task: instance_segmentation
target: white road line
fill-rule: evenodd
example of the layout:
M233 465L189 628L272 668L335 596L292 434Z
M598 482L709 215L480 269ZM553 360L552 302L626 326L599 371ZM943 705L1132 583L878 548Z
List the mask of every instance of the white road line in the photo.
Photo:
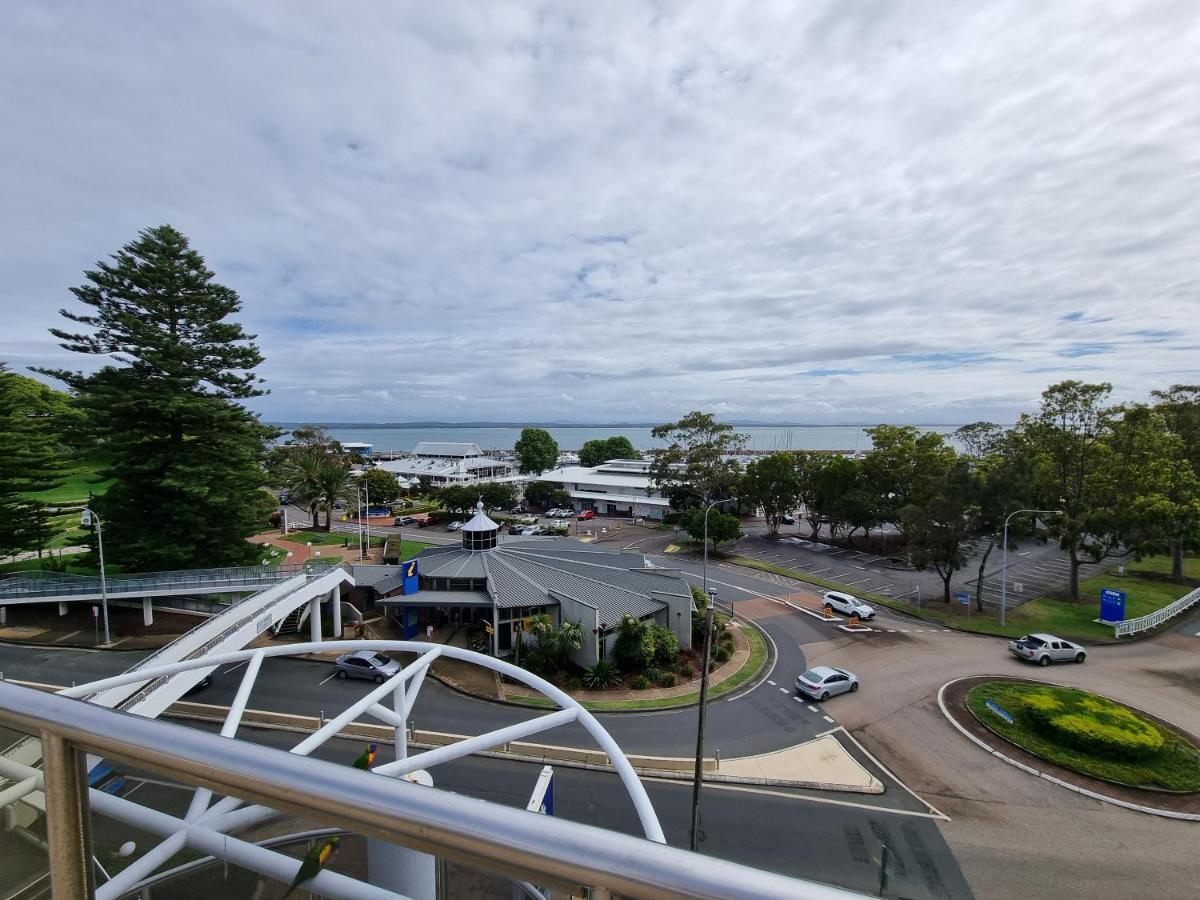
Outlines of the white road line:
M319 686L322 685L331 679L337 676L337 671L335 671L319 683Z
M871 581L871 578L864 578L859 580L850 582L843 583L847 586L854 586L862 584L866 582Z
M777 683L772 680L768 679L766 682L772 686L777 686Z
M823 715L822 718L826 721L832 724L835 720L831 717L827 715Z
M809 574L816 575L830 571L830 567L825 568L816 570Z
M792 699L799 703L803 703L803 702L802 698L798 696L794 696Z
M888 629L888 633L896 633L896 630L894 629Z
M821 803L867 810L879 813L950 821L946 816L901 809L895 809L805 794L789 793L782 789L778 790L727 783L706 783L705 788L710 789L751 793L778 797L801 802ZM681 780L644 777L640 779L666 785L683 786L691 786Z
M227 674L234 671L240 667L247 664L249 660L244 661L236 664L224 670L221 674Z
M789 689L785 687L780 687L779 690L785 694L789 692Z
M857 565L853 567L861 571L867 571L867 567L863 566L859 566Z
M813 712L817 712L819 711L817 707L815 705L809 704L808 709Z

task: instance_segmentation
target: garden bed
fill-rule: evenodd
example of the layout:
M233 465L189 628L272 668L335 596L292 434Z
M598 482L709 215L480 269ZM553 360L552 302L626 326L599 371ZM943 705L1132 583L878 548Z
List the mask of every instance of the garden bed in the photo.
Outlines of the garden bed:
M1120 792L1131 802L1165 804L1190 810L1200 805L1200 748L1195 739L1163 720L1095 694L1072 688L1015 679L983 677L964 679L951 685L946 698L950 707L969 711L972 715L961 723L986 741L990 735L1001 737L1018 749L1005 749L1007 755L1040 769L1061 769L1060 778L1109 793ZM1012 724L986 705L989 699L1013 717Z

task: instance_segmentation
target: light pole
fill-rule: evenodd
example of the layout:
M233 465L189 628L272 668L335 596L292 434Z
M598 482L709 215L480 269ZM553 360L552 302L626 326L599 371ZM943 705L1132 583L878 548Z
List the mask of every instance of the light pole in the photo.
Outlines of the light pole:
M694 852L698 850L699 838L699 808L702 785L702 774L707 691L708 685L712 631L716 591L709 591L707 595L708 599L705 615L701 685L700 689L697 742L694 773L690 837L690 849Z
M729 502L735 502L737 498L728 498L713 501L707 505L704 517L704 535L703 562L702 583L704 592L708 594L707 583L708 543L708 518L709 514L716 505Z
M1037 515L1053 515L1062 514L1063 510L1020 509L1008 515L1004 521L1003 536L1002 589L1000 619L1001 628L1005 625L1006 607L1007 565L1008 544L1007 537L1009 522L1015 515L1030 513Z
M94 518L96 529L100 568L101 603L103 612L104 638L105 646L110 643L110 636L105 569L102 538L102 520L90 507L85 507L81 519L81 526L90 527Z

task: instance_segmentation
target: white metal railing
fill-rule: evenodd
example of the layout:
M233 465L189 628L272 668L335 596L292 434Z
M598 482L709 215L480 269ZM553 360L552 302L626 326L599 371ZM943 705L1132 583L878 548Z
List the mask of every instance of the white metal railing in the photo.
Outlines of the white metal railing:
M1170 604L1148 615L1114 624L1114 637L1123 637L1154 628L1194 605L1200 600L1200 588L1197 588Z

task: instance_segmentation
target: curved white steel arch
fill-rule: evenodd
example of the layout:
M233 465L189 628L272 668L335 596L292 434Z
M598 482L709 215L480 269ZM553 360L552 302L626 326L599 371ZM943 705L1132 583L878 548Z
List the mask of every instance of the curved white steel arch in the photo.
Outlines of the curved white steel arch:
M608 756L632 800L647 839L666 844L665 837L647 793L621 748L589 711L563 691L538 676L503 661L462 648L423 642L376 640L314 642L236 651L142 669L58 691L65 696L81 699L111 688L148 681L190 670L250 661L221 730L223 736L234 737L264 658L330 651L372 650L413 653L418 656L399 673L376 687L291 749L303 756L337 735L343 726L364 712L397 729L397 760L371 770L396 777L577 720ZM560 710L408 758L404 738L407 720L428 667L442 655L489 668L532 687L559 705ZM210 808L211 792L198 788L178 829L167 834L166 839L97 890L99 900L117 897L157 869L198 834L223 833L235 828L244 828L274 814L273 810L256 806L239 809L243 802L228 796ZM392 694L394 706L390 710L379 702ZM263 874L275 875L278 865ZM239 862L250 859L244 852Z

